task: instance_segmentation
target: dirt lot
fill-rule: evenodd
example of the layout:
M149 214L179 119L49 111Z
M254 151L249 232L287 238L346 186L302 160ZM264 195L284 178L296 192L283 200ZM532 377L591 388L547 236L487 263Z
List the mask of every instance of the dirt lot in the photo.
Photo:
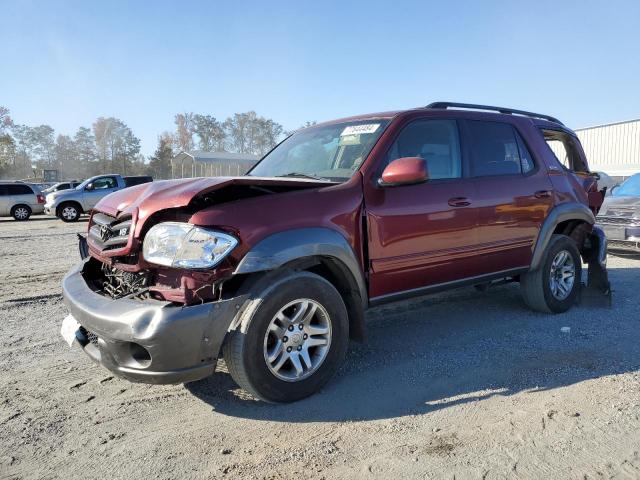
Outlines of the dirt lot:
M81 351L69 349L57 332L66 312L60 294L60 281L69 267L78 260L75 233L87 227L85 222L68 226L56 220L37 216L26 224L0 219L0 478L402 478L640 478L640 259L609 257L610 275L615 289L613 310L596 310L577 307L567 314L551 316L533 313L523 307L516 284L500 286L484 294L468 288L380 308L368 313L369 343L352 345L345 367L320 394L292 405L277 406L256 402L237 389L221 364L218 375L193 385L151 386L128 383L89 361ZM569 334L560 332L564 326L572 328Z

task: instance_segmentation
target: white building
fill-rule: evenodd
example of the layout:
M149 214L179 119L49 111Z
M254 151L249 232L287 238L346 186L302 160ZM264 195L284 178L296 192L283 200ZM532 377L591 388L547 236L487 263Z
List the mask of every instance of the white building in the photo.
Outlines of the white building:
M577 129L575 131L583 146L591 171L602 171L613 177L621 177L625 178L640 172L640 119Z
M233 176L242 175L254 165L260 159L256 155L242 154L226 152L182 151L173 158L171 162L172 172L172 178L227 176Z

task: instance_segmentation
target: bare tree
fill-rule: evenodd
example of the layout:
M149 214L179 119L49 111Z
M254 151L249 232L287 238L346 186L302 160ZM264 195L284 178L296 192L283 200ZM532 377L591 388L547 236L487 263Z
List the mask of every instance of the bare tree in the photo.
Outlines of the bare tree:
M174 122L176 125L176 146L179 150L188 151L192 150L194 145L193 139L194 127L194 113L186 113L176 114L174 118Z
M197 114L193 116L194 126L194 132L198 139L198 148L205 151L223 151L225 147L225 132L222 124L213 116Z

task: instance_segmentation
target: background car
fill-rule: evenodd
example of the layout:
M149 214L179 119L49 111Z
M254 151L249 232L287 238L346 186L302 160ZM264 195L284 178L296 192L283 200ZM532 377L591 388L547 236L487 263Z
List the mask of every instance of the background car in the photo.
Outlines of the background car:
M13 216L14 220L23 221L28 220L33 213L43 213L45 200L44 196L36 186L30 184L19 182L0 182L0 216Z
M82 182L75 180L64 182L59 182L41 191L45 196L50 193L65 190L72 189L78 186Z
M640 172L630 177L620 185L613 188L605 200L597 217L597 224L603 228L607 237L609 249L614 250L623 250L640 253Z

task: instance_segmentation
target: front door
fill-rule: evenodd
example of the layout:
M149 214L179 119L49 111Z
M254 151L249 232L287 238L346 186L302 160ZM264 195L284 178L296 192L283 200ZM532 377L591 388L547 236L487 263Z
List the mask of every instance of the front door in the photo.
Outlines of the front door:
M369 238L368 244L370 297L373 301L405 292L455 281L482 273L480 260L475 251L476 243L477 210L474 205L476 193L472 179L464 177L458 122L450 119L417 119L409 123L402 129L382 160L380 170L392 160L403 157L422 157L426 162L429 180L423 184L392 187L365 186L365 205Z
M117 188L117 180L113 177L100 177L87 186L89 189L85 188L84 192L83 192L85 208L88 210L93 208L100 200L110 193L114 192Z

